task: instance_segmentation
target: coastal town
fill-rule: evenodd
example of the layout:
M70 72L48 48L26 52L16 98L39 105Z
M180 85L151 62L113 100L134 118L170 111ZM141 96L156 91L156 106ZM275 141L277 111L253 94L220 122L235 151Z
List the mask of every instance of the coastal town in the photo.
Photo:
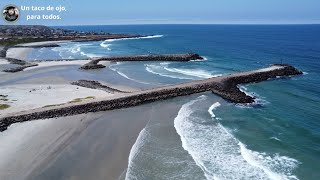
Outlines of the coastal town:
M103 32L88 32L71 30L59 28L53 28L45 26L37 25L0 25L0 46L10 46L22 43L36 42L47 41L70 40L75 41L95 41L109 39L121 38L125 38L142 37L139 35L118 34L114 34Z

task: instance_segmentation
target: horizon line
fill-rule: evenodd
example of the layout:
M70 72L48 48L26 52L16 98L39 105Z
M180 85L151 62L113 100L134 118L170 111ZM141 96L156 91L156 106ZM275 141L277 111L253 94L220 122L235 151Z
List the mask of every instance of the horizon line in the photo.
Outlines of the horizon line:
M135 23L137 24L129 23L127 24L125 23L121 24L83 24L65 25L43 25L46 26L117 26L134 25L320 25L320 23Z
M0 26L42 26L54 27L55 26L118 26L137 25L262 25L260 26L267 25L320 25L320 23L153 23L135 23L137 24L129 23L124 23L122 24L82 24L64 25L54 25L36 24L0 24Z

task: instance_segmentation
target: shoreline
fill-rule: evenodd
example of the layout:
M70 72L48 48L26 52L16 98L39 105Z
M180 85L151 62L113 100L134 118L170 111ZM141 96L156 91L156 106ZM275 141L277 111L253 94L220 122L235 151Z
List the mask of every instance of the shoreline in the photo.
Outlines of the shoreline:
M48 176L58 179L67 179L71 176L76 175L79 180L97 177L93 179L117 179L127 168L130 151L140 132L146 125L148 121L152 116L155 107L148 105L131 108L106 112L92 113L66 117L33 121L13 125L7 131L0 133L0 139L4 146L0 147L0 151L4 158L0 163L0 169L1 177L5 177L13 179L48 179ZM74 159L76 163L71 165L69 159ZM22 162L15 161L16 158L23 160ZM16 144L11 142L16 140ZM10 173L13 169L15 173ZM60 178L55 176L64 176ZM58 171L63 173L56 173Z

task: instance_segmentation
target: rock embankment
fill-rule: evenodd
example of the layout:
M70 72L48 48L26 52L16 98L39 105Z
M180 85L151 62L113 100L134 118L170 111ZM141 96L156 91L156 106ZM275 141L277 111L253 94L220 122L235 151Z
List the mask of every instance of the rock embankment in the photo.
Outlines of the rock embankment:
M43 119L74 115L79 114L117 109L140 105L146 103L167 99L179 96L183 96L202 92L211 91L232 102L239 103L248 103L253 102L253 97L248 97L236 87L240 84L258 82L272 78L285 77L302 74L302 72L291 66L285 65L277 65L255 71L245 72L239 73L197 81L164 87L147 90L138 92L128 93L116 97L105 99L95 100L88 102L84 102L76 104L70 104L56 107L42 108L5 117L0 119L0 131L6 130L8 126L14 123L28 121L38 119Z
M98 63L101 61L121 62L126 61L184 61L197 60L201 60L204 58L197 54L169 54L155 55L151 54L149 55L138 55L126 56L106 57L95 59L86 64L81 67L81 69L87 69L85 70L91 69L95 69L104 68L105 66Z

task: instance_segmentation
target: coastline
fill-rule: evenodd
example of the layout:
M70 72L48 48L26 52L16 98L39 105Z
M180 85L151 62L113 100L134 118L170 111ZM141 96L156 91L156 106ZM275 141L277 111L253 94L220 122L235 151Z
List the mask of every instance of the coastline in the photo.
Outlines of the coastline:
M117 179L126 170L128 163L128 158L130 151L140 132L145 126L153 110L152 106L147 105L121 110L117 110L108 112L92 113L54 119L48 119L24 123L19 123L12 126L6 132L0 133L0 139L3 145L0 151L3 156L0 166L0 177L10 179L46 179L50 177L58 179L67 179L73 177L79 179L89 179L94 176L97 179L106 179L104 178ZM20 139L15 144L9 143L16 138ZM23 160L22 162L12 161L17 158ZM71 164L70 159L74 159Z
M97 172L98 176L102 179L108 177L118 178L126 168L128 163L127 160L130 151L139 133L145 126L148 116L148 107L138 107L146 113L130 112L106 112L86 114L74 116L41 120L28 123L18 123L13 125L4 133L0 133L0 138L3 145L0 151L4 155L0 164L0 177L6 179L35 179L39 174L39 172L44 172L46 166L48 169L59 156L59 154L69 154L67 149L83 141L77 140L89 138L92 136L80 135L92 132L89 128L90 124L98 121L104 124L103 127L110 127L106 130L100 130L101 138L106 137L101 142L105 142L106 147L113 147L113 150L108 150L106 154L101 154L107 160L105 164L99 164L104 168L103 173ZM64 103L75 99L84 98L92 96L96 98L103 98L116 95L121 92L111 93L102 90L70 85L71 81L62 76L53 75L35 78L12 83L0 87L0 94L10 94L6 103L12 103L10 108L6 110L0 111L1 116L6 114L25 110L28 111L33 108ZM18 73L4 73L3 77L0 81L4 82L9 81L13 76L22 79L24 76L28 77L32 77L35 72L45 72L52 70L75 66L81 67L90 60L76 60L74 61L61 61L37 62L38 66L28 68ZM26 48L18 47L8 51L8 58L21 59L25 59L33 48ZM133 88L122 86L115 86L107 82L107 86L118 89L132 92ZM29 43L22 46L34 46L55 43L55 41L49 41L47 42L41 42ZM3 59L0 64L10 64L7 60ZM23 163L14 161L15 158L23 159ZM102 63L106 66L110 65L110 62L105 61ZM99 141L94 140L89 140L99 145ZM96 161L90 163L93 167ZM11 145L10 141L17 142ZM136 114L136 119L132 114ZM19 137L19 141L14 140ZM54 96L49 99L48 96ZM127 126L129 122L131 125Z
M136 152L140 152L140 158L151 156L135 166L139 176L154 178L159 174L168 175L174 171L182 175L186 175L195 179L205 179L205 177L199 178L191 171L182 171L176 166L183 165L189 170L194 170L198 168L189 168L179 160L173 158L171 169L169 160L177 153L176 149L154 140L154 148L147 148L143 151L136 135L139 130L131 130L137 125L140 129L148 129L148 136L152 127L160 127L162 122L174 120L163 118L170 114L175 118L180 107L174 108L169 105L171 101L177 102L178 98L170 100L162 100L162 106L155 107L153 103L123 109L38 120L12 124L7 130L0 133L0 140L3 144L2 154L10 157L3 157L3 164L0 163L0 177L9 176L13 179L19 179L18 175L27 179L77 179L108 179L109 176L116 180L120 173L122 178L127 175L125 168L132 165L131 157L136 158ZM207 105L201 108L205 114L199 120L208 118L206 122L195 123L201 125L214 126L211 118L216 116L216 120L242 142L241 153L247 147L250 152L264 155L260 159L267 157L273 158L273 153L277 153L275 157L287 157L295 159L304 164L287 173L293 177L306 177L302 174L312 174L312 166L316 161L309 162L302 158L304 153L288 151L281 148L286 145L303 149L317 140L311 141L310 134L303 133L298 136L286 136L285 132L295 134L298 122L305 123L316 122L311 113L305 120L299 116L299 111L310 112L311 105L318 99L311 99L310 103L303 101L303 97L308 97L308 91L319 92L312 88L318 85L308 82L308 78L314 78L314 72L293 60L290 63L310 73L308 76L289 76L284 78L276 77L270 81L259 84L239 84L243 93L256 98L256 103L248 105L226 103L222 98L218 97L218 101L222 105L216 110L212 110L217 107L215 99L210 99ZM142 78L134 74L138 70L145 71L145 67L130 66L125 63L113 66L116 71L110 73L109 62L105 61L107 68L97 70L83 71L78 68L88 61L76 60L77 61L40 62L35 66L13 74L1 72L0 86L8 86L12 84L19 87L27 85L42 84L47 81L51 85L66 85L79 80L95 80L104 85L110 87L116 86L105 82L133 85L124 81L116 73L121 72L134 80L140 80L148 82L152 77L165 85L169 85L163 76L152 74L148 72L141 73ZM259 68L265 65L274 64L272 60L263 61L263 54L256 53L258 63L246 63L247 57L241 53L229 57L238 58L245 58L236 62L230 58L230 64L218 60L226 60L215 56L224 52L215 53L208 49L212 53L204 54L209 60L205 62L191 62L186 64L174 63L164 67L193 70L202 69L213 75L218 73L225 74L230 73L214 67L223 66L237 71ZM185 129L186 132L199 137L200 146L195 151L208 157L213 156L219 158L202 162L211 162L205 167L218 164L220 155L210 143L217 142L224 142L218 134L215 139L207 132L200 130L195 131ZM227 164L224 160L217 168L229 167L234 172L238 169L246 169L235 165L233 157ZM195 41L202 36L197 36L194 40L195 47L204 53L211 43ZM170 127L163 127L158 133L174 137L175 130L172 123ZM180 137L176 136L175 142L171 142L169 138L163 141L182 147ZM148 128L141 120L159 120ZM274 172L288 172L284 168L276 166ZM196 110L201 105L190 107L186 113ZM189 149L184 153L178 153L184 157L189 157ZM146 62L145 64L156 64L155 67L159 67L162 63ZM140 108L144 106L153 106L153 112L149 109ZM137 42L145 48L150 43ZM227 145L223 147L237 151L239 147L231 148ZM233 79L233 82L242 82L246 79ZM138 117L137 113L147 113L151 114ZM128 152L131 148L132 153L128 163ZM180 99L191 100L191 96L185 96ZM266 68L259 73L266 73L271 68ZM225 88L217 90L223 96ZM138 149L132 145L135 137ZM251 171L242 171L244 175L248 175ZM226 148L223 152L227 155L230 151ZM198 161L192 158L189 162L193 163ZM150 141L150 136L141 139ZM161 168L166 168L169 172L161 171ZM204 37L210 41L216 38ZM279 159L275 159L275 163L281 163ZM204 141L205 137L209 140L209 144ZM239 159L252 162L252 159ZM293 140L304 144L289 142ZM166 151L162 157L160 151ZM224 175L228 171L223 171L220 175ZM99 76L108 78L95 79ZM111 48L115 53L117 47ZM304 167L311 171L303 171ZM192 73L199 75L197 70ZM97 114L102 115L99 117L93 116ZM180 77L177 73L173 77ZM215 96L208 92L208 96ZM149 164L155 165L151 169ZM195 93L194 98L200 95ZM258 165L255 161L252 166ZM247 65L246 69L241 64ZM125 112L125 117L120 116ZM105 88L98 85L97 88ZM181 123L185 126L185 120ZM181 46L187 43L176 45ZM127 47L123 47L123 52ZM92 87L96 87L94 82ZM244 91L244 87L249 88ZM4 133L5 138L1 138ZM146 168L144 172L141 168ZM232 173L237 177L237 173ZM150 176L145 175L149 172Z

